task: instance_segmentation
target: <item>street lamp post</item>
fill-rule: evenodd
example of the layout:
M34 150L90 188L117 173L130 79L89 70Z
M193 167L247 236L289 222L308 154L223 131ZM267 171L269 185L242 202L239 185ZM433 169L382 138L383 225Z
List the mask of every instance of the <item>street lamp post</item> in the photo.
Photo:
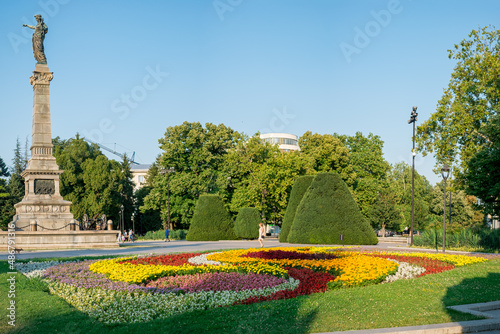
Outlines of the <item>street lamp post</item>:
M408 121L408 125L409 124L413 123L413 134L412 141L413 139L412 160L412 202L411 217L410 238L410 246L414 245L413 244L413 240L414 218L414 185L415 163L415 158L416 154L415 149L415 124L417 120L418 113L415 111L417 111L417 107L415 105L412 109L410 120Z
M170 218L170 212L169 187L169 174L176 171L174 167L170 167L169 169L164 169L163 167L160 171L160 174L164 175L166 172L167 176L167 223L169 230L172 230L173 228Z
M124 232L124 208L123 203L120 208L120 214L121 218L120 216L121 233L123 236Z
M449 176L450 170L450 169L446 163L445 163L441 170L441 172L444 182L444 192L443 190L444 196L444 203L443 210L444 208L443 217L443 252L445 252L446 232L446 196L447 198L446 189L446 182Z
M133 212L131 216L132 221L133 225L133 229L132 229L134 233L136 233L135 228L135 212Z

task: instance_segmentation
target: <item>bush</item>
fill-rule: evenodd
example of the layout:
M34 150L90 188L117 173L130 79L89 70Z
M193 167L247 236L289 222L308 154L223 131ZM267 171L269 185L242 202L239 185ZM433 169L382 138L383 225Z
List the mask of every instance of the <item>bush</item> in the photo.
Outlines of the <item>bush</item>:
M482 249L494 251L500 249L500 230L485 229L478 231L468 228L459 232L451 233L446 233L446 247L451 248ZM414 236L414 246L436 247L436 243L438 249L442 248L442 228L435 231L433 230L424 231L421 236Z
M185 240L188 232L188 230L184 229L177 229L179 230L174 230L170 231L169 238L172 240Z
M226 209L223 202L218 195L212 194L208 194L206 195L201 195L197 202L186 239L189 241L207 241L228 240L232 240L236 239L233 222L229 213Z
M247 207L243 207L245 208L240 208L237 216L235 221L234 228L236 236L240 238L249 239L254 239L258 238L259 225L262 221L258 209Z
M343 244L340 238L341 234L345 235L345 244L377 244L378 240L374 232L369 223L362 214L343 180L335 173L318 173L314 178L310 186L304 195L297 209L295 217L288 236L288 242L293 243L320 244Z
M287 242L289 232L294 220L296 213L298 207L305 193L311 184L314 178L314 175L308 175L304 176L301 176L296 179L293 185L289 199L288 204L283 221L279 238L279 242Z
M139 237L139 240L165 240L165 231L163 230L159 230L155 231L148 231L143 237ZM176 230L171 230L169 234L169 239L174 240L185 240L188 230L185 230L180 229Z
M484 248L488 250L500 250L500 229L484 229L481 233L481 238L480 245Z

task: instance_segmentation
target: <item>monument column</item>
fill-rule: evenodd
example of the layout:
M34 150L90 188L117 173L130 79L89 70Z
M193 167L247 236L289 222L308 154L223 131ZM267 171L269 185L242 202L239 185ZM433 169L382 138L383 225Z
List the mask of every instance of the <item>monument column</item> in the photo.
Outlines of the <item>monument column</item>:
M24 227L36 219L37 231L51 230L70 230L70 224L73 219L70 209L71 202L63 200L59 190L59 178L63 171L59 169L52 151L51 119L50 106L50 83L53 78L53 74L46 63L46 59L43 53L34 54L45 63L38 61L29 82L33 87L33 114L32 127L31 156L26 169L21 175L25 180L25 195L22 201L14 205L19 219L16 226Z
M0 248L8 250L10 254L30 249L79 248L108 247L117 247L117 231L111 230L81 230L76 223L70 210L71 202L63 199L60 193L60 175L64 172L59 169L53 154L51 127L50 92L50 84L53 78L53 74L47 65L43 42L48 29L41 15L35 15L37 26L22 25L34 30L32 41L33 45L33 54L37 63L30 80L33 90L32 138L31 145L31 157L21 175L25 180L25 193L21 202L15 204L16 214L8 227L8 231L0 231Z

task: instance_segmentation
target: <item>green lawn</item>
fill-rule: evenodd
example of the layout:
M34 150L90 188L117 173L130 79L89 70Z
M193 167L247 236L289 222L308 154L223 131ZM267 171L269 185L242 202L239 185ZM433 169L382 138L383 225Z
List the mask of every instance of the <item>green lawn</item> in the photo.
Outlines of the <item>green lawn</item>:
M0 261L0 316L0 333L138 333L142 334L163 332L174 333L305 333L418 325L478 319L477 317L447 310L444 306L500 300L500 260L493 260L488 262L455 269L451 271L411 280L403 280L388 284L356 288L342 289L291 299L213 309L185 314L166 319L138 324L104 325L71 307L64 301L48 293L41 281L30 281L20 274L16 274L16 326L12 327L7 323L6 310L9 302L8 293L8 267L6 261Z

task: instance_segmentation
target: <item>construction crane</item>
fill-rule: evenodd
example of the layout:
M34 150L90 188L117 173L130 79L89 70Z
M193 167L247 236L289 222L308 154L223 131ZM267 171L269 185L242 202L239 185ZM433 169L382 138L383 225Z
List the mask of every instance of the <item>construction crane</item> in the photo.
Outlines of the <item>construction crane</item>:
M125 157L133 164L139 165L139 163L134 161L135 157L135 152L133 152L131 158L127 157L125 156L127 155L118 152L103 145L99 143L97 143L89 139L85 138L83 139L87 141L87 142L98 145L101 148L124 159Z

